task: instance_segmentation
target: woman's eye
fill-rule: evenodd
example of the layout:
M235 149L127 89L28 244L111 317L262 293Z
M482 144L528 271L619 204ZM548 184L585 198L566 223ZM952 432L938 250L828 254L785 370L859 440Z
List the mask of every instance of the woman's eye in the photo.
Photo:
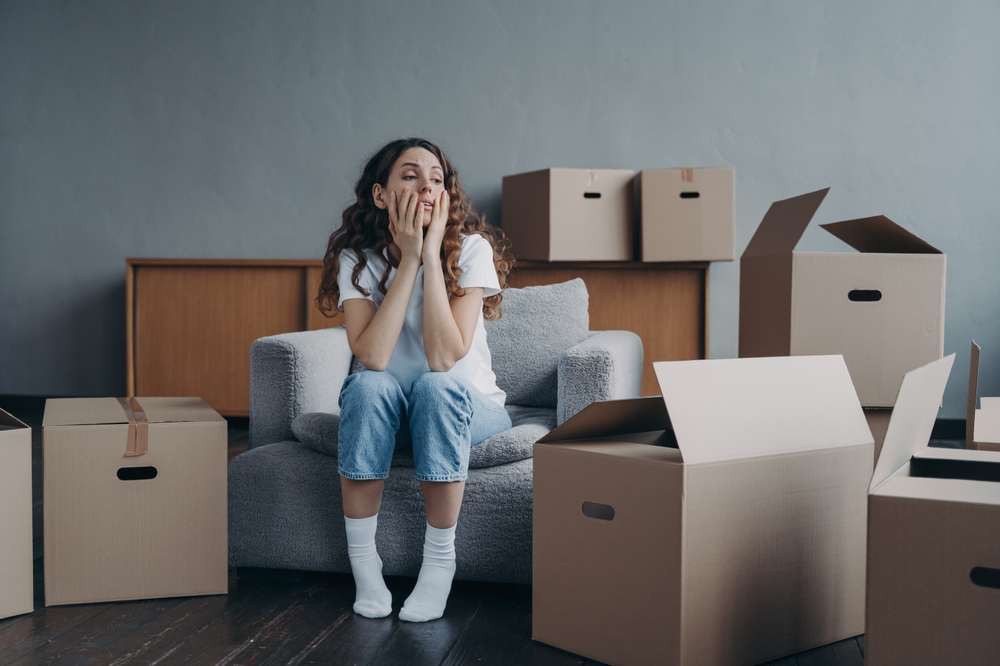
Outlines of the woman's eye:
M434 179L432 182L439 185L443 182L442 181L441 179Z

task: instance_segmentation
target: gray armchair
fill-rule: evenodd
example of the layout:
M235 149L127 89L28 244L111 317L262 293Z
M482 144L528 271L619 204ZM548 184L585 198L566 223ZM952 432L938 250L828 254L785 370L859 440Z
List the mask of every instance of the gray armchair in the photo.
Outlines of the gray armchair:
M592 402L640 396L643 359L641 339L629 331L589 331L588 296L582 279L561 284L504 291L502 319L485 323L498 385L507 392L507 405L514 427L474 447L456 537L457 579L531 583L532 487L532 445L536 440ZM275 335L254 341L251 350L250 449L232 460L229 467L229 557L231 566L279 569L349 572L336 454L339 391L353 361L344 328ZM385 575L417 575L421 562L425 520L419 483L414 479L412 452L396 452L384 492L376 540Z

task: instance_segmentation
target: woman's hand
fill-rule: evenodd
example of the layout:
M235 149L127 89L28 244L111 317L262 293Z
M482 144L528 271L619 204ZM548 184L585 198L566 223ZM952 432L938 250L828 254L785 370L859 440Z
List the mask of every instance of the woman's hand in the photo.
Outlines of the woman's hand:
M387 208L390 222L389 227L394 242L400 250L401 256L401 263L406 258L420 262L422 249L424 245L423 224L425 212L418 204L419 196L406 187L398 200L395 191L391 192Z
M448 220L450 209L450 200L447 190L443 190L438 198L434 203L431 213L431 220L423 240L422 259L425 266L432 262L440 262L440 251Z

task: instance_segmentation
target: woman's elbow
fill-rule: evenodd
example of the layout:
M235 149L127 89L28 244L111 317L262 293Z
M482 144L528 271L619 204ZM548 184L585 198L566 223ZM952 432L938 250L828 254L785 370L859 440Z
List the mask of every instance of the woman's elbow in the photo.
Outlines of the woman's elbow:
M358 359L364 368L369 370L381 372L387 370L388 364L388 359L381 358L375 355L367 354L354 354Z

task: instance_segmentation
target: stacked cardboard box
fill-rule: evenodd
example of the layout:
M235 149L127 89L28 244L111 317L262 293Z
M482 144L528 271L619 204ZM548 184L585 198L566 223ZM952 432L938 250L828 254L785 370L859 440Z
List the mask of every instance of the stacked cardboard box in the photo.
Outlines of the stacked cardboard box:
M28 426L4 411L0 409L0 618L32 612L33 608L33 560L31 431Z
M612 664L755 664L863 633L867 493L872 472L872 439L844 361L838 356L654 362L662 397L594 403L541 439L534 447L533 639Z
M150 398L130 399L99 398L47 400L43 424L44 531L45 605L228 593L227 490L227 426L225 420L199 398Z
M644 170L637 175L629 170L555 168L503 177L503 228L519 260L556 261L644 261L648 262L731 261L734 257L733 168Z
M904 375L871 484L869 503L866 630L866 663L870 666L913 666L945 664L988 665L1000 664L1000 633L995 630L1000 611L1000 452L927 448L931 432L954 359L954 354Z

